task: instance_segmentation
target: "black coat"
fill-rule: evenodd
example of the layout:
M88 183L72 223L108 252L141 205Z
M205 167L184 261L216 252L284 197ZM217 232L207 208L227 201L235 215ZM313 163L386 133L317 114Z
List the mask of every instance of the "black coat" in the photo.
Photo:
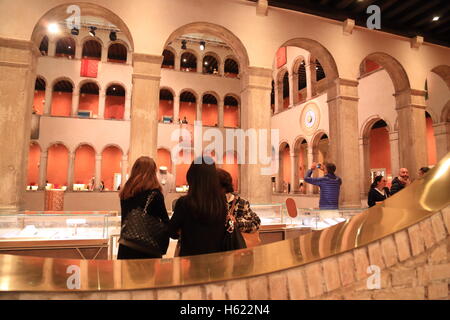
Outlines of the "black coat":
M398 178L399 177L395 177L392 182L390 192L391 195L393 195L398 192L402 190L405 186Z
M383 201L389 197L390 195L389 189L386 186L384 189L386 195L384 196L374 188L371 188L368 194L368 206L370 207L375 206L376 202L380 202Z

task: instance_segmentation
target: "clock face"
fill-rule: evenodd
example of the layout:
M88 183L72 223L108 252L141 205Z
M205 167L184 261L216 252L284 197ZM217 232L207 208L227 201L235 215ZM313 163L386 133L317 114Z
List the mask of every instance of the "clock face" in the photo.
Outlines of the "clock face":
M316 121L316 115L314 111L312 110L308 110L305 115L304 122L306 127L309 128L313 127Z

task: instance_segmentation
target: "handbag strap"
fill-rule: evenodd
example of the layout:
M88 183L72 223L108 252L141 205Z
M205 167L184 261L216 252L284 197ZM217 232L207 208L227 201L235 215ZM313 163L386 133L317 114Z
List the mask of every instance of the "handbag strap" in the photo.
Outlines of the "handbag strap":
M155 193L153 190L149 195L147 199L147 200L146 204L144 208L144 211L147 215L147 210L148 206L151 202L153 199L155 195Z

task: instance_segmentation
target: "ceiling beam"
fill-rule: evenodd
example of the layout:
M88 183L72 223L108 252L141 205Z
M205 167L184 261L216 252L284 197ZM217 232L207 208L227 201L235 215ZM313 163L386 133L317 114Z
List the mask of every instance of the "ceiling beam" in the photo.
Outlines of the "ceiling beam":
M382 12L386 10L397 2L397 0L384 0L382 4L379 5Z
M440 4L440 0L431 0L414 10L409 13L398 19L396 19L397 21L397 23L401 24L411 20L412 19L424 12Z
M410 7L423 0L406 0L408 1L403 1L399 6L393 9L386 10L383 12L382 13L382 19L389 18L389 19L394 17L397 15L402 13L406 9L409 7Z
M347 7L353 2L356 0L342 0L335 6L338 8L343 9Z
M378 0L367 0L365 1L357 2L353 10L352 11L356 13L365 12L369 6L373 3L377 1Z
M443 21L443 18L442 20L440 19L437 21L436 22L432 21L433 17L435 16L439 16L440 18L447 17L449 10L450 12L450 7L446 9L444 10L446 11L438 10L430 10L426 13L423 16L420 20L412 24L412 26L417 27L426 24L430 23L435 24Z

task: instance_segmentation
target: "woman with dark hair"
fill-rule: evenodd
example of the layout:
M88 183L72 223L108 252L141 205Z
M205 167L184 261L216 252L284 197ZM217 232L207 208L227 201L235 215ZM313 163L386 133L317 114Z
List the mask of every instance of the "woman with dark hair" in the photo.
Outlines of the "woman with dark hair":
M158 217L164 222L168 222L169 220L164 201L164 197L161 191L162 189L158 181L156 174L157 167L155 162L152 158L143 156L136 160L132 168L130 176L120 193L122 225L127 216L133 209L144 208L150 195L154 196L153 197L147 208L147 213ZM161 258L163 255L154 255L142 252L119 243L118 259L138 259Z
M368 195L368 206L370 207L375 206L377 202L381 202L388 198L390 195L389 189L385 186L387 181L385 177L380 175L375 177L373 182L371 185Z
M173 214L169 224L169 233L172 238L177 239L181 233L181 242L179 256L183 256L204 254L222 251L225 232L225 225L227 213L227 206L224 194L220 187L215 164L211 158L205 156L197 159L192 163L187 173L187 181L189 186L188 195L179 198L176 202Z
M220 184L227 198L228 208L230 208L234 200L235 202L235 208L233 213L235 217L237 225L240 231L246 233L252 233L256 232L259 228L261 223L260 219L255 212L253 212L248 201L240 197L238 193L234 192L233 182L230 173L222 169L217 169Z

